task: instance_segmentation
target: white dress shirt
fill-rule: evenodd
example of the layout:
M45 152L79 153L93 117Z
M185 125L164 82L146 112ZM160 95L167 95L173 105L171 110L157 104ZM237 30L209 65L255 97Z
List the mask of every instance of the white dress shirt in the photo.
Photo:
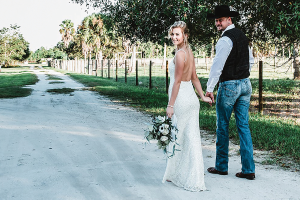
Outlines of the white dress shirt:
M215 87L218 82L223 70L224 66L229 55L233 47L233 43L229 37L225 36L219 39L216 45L216 54L211 67L209 77L207 84L207 92L213 92L213 91ZM249 71L251 71L251 68L254 63L254 59L250 47L249 48ZM234 24L233 24L229 26L222 32L222 36L223 35L225 31L226 31L236 27L235 26Z

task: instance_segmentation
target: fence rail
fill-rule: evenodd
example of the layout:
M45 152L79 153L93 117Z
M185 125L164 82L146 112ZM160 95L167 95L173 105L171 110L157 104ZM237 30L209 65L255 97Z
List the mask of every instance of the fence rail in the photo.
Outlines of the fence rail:
M86 60L88 61L82 60L56 60L48 61L48 65L55 68L74 72L79 73L94 75L98 75L97 71L101 70L101 76L104 77L105 69L108 73L107 69L109 68L110 75L119 68L123 68L124 70L126 64L129 73L137 71L136 68L137 64L139 68L146 68L150 66L150 60L153 66L161 66L164 70L167 63L163 63L163 59L152 59L146 58L148 59L139 59L133 64L131 59L121 60L114 60L116 59L108 60L109 59L103 60ZM263 58L254 60L256 61L252 69L254 69L258 71L259 67L259 61L263 61L264 65L264 71L282 72L286 72L288 70L293 71L292 60L287 58L279 57L273 58L275 57L265 57ZM212 64L212 59L208 58L195 58L195 62L197 69L202 69L206 71L209 71Z
M155 88L164 92L168 93L169 81L169 72L168 70L169 62L173 62L173 60L166 61L165 65L163 65L162 60L154 59L154 61L147 59L138 59L133 66L131 60L91 60L87 61L81 60L53 60L48 63L48 65L54 68L73 72L97 76L110 79L115 79L115 81L123 81L127 84L144 86L150 89ZM262 85L263 77L263 72L284 73L288 73L292 76L293 72L292 61L285 58L277 58L276 60L272 60L272 58L265 58L261 60L257 60L252 68L254 74L258 73L257 77L259 80L259 112L263 114L263 89ZM202 77L208 78L209 70L212 63L208 58L196 58L195 61L197 73Z

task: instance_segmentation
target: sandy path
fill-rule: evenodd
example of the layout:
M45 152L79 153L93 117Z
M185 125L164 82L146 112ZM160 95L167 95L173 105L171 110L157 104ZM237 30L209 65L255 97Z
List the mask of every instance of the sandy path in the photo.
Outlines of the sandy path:
M90 91L77 90L71 95L46 93L46 89L69 87L76 89L81 89L82 85L59 73L52 71L47 72L63 78L64 84L50 84L45 75L46 71L36 71L40 81L35 85L31 86L34 90L31 96L23 98L7 99L0 99L0 200L13 199L24 200L126 200L147 199L151 200L176 199L180 200L219 199L300 199L300 177L298 173L268 167L257 164L256 169L257 177L255 181L235 178L234 174L240 170L240 164L239 157L234 155L230 157L230 170L228 176L213 175L206 173L205 180L208 191L198 193L186 191L175 186L171 183L162 184L161 181L166 165L165 157L161 151L156 149L155 144L145 145L144 134L145 122L150 122L150 117L130 108L113 103L108 99ZM215 151L213 137L204 133L203 138L204 159L206 168L214 165Z

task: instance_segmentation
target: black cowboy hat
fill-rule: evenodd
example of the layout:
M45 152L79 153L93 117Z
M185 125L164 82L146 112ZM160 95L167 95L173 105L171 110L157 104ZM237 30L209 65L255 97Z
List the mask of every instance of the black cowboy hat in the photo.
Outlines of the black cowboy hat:
M220 5L215 7L215 11L213 15L213 13L208 13L207 16L208 19L215 19L223 17L235 17L239 15L239 13L235 11L230 11L230 10L229 6L225 5Z

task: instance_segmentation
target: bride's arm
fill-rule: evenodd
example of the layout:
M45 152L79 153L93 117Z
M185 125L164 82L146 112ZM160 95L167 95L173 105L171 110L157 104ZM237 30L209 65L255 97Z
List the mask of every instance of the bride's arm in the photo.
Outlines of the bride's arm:
M174 113L174 111L173 107L175 103L176 97L177 97L180 86L180 85L182 78L184 66L185 54L183 51L178 51L175 57L175 80L172 88L172 92L171 97L169 101L166 113L167 113L167 116L171 118Z
M194 58L193 59L193 68L192 75L191 79L193 84L196 89L197 92L202 100L205 102L211 103L212 101L210 97L206 97L203 92L201 84L197 75L196 70Z

